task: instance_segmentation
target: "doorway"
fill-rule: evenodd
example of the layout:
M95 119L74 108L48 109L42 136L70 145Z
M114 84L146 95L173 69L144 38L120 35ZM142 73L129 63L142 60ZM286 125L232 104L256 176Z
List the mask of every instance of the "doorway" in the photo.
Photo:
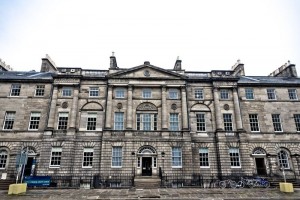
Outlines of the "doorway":
M24 172L24 176L30 176L31 174L32 167L34 158L32 157L28 157L27 162L26 166L25 164Z
M142 157L142 176L152 176L152 157Z
M263 158L255 158L257 173L257 175L264 175L268 174L266 172L265 159Z

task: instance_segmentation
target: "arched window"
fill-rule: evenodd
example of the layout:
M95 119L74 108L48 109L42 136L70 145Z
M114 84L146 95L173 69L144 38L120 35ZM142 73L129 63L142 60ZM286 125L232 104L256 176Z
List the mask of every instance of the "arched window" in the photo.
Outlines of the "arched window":
M0 169L5 169L7 164L8 158L8 152L7 151L2 149L1 151L0 149Z
M280 168L289 169L290 169L288 154L289 153L285 150L280 150L277 155L278 155L278 159Z

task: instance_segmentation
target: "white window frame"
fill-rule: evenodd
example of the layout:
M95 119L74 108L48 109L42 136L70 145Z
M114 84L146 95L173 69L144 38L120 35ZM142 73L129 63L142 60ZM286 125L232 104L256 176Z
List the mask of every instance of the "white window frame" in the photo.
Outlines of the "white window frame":
M124 112L115 112L114 115L114 130L124 130ZM122 119L122 121L120 120L118 119Z
M282 122L281 121L280 114L273 114L271 115L272 119L273 127L274 128L274 132L283 132ZM280 130L275 130L278 128L280 128Z
M99 97L99 87L90 87L89 90L89 97Z
M194 95L195 99L199 100L203 100L204 98L204 93L202 88L196 88L194 91Z
M39 96L38 97L46 95L45 94L45 85L36 85L35 94L35 96Z
M300 114L294 114L294 119L297 133L298 132L300 132Z
M290 169L289 157L289 153L286 150L282 149L277 153L277 155L278 163L281 169L284 165L284 169Z
M240 152L239 148L233 147L229 148L229 150L230 164L231 168L241 168Z
M14 111L6 111L4 120L3 125L3 130L13 130L13 128L15 120L16 112ZM11 128L5 128L7 123L11 123Z
M0 149L0 169L2 170L7 168L8 164L9 155L7 150L3 149Z
M59 113L58 114L58 119L57 130L64 130L68 129L68 127L69 113L67 112L61 112ZM67 123L65 125L61 125L59 124L63 122ZM64 126L67 128L60 128L60 126ZM67 118L66 120L61 118Z
M178 99L178 89L169 89L169 99Z
M95 131L97 128L97 113L88 113L87 117L86 126L86 130L89 131ZM94 121L92 120L90 119L94 119ZM92 121L89 121L90 120ZM91 129L92 128L94 129Z
M115 91L115 98L125 98L125 89L123 88L116 88Z
M83 168L92 168L93 166L94 149L95 148L90 147L86 147L88 148L84 148L83 151L82 167Z
M137 130L152 131L157 130L157 124L158 126L157 117L157 113L137 113L136 116L136 124ZM145 124L148 123L150 124L150 129L145 129ZM145 116L150 116L150 121L144 121L148 118Z
M247 100L254 100L254 92L253 88L245 88L245 96Z
M31 114L29 122L28 130L37 130L39 129L39 125L41 117L41 113L39 112L31 112ZM37 126L37 128L31 128L31 126Z
M233 131L233 123L232 114L230 113L223 113L223 117L224 129L226 131L231 131L229 132Z
M260 132L260 128L259 123L258 114L249 114L249 119L250 131L253 132ZM256 129L256 128L259 130L253 130L251 129Z
M290 101L291 100L298 100L297 91L296 89L288 89L288 93Z
M172 168L182 168L182 148L180 147L172 147ZM175 153L179 153L179 155L175 155ZM179 157L179 161L178 159Z
M49 168L60 168L62 159L62 147L52 147L50 158ZM51 164L53 160L54 163L55 162L59 162L59 164ZM52 159L56 159L55 161Z
M21 84L12 84L11 87L10 96L20 96L21 88Z
M152 98L152 90L149 88L144 88L142 91L142 97L145 98Z
M196 126L197 132L206 132L206 122L205 117L206 117L205 113L196 113ZM204 130L198 130L201 129L202 126L202 128L204 127ZM202 116L204 117L199 117ZM203 125L204 123L204 126Z
M70 87L63 87L62 90L61 95L62 93L62 97L71 97L73 92L72 88Z
M274 88L268 88L267 90L267 94L268 100L277 100L276 92Z
M170 113L169 124L169 130L174 131L178 131L180 130L179 121L179 114L177 113Z
M122 146L113 146L112 149L111 165L112 168L122 168L123 158L123 150ZM114 158L116 159L114 162Z
M229 100L229 90L227 89L220 89L220 99L223 100Z
M209 155L209 150L206 146L205 148L199 148L199 160L200 168L210 168Z

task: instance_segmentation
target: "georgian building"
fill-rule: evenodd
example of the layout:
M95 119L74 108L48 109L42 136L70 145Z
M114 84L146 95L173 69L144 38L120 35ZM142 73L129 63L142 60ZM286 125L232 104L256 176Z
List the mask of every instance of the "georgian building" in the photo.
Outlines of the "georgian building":
M43 58L40 72L31 71L27 72L7 71L3 68L0 72L0 121L2 125L0 132L0 174L7 174L7 178L15 178L17 173L16 165L22 152L29 155L24 170L24 176L80 176L82 180L86 177L118 175L121 177L130 174L136 177L149 176L157 177L163 174L199 174L204 177L220 177L231 174L241 174L267 176L281 175L282 167L288 176L299 176L300 142L300 102L298 96L300 89L300 80L297 76L295 65L288 63L267 76L245 76L244 65L238 61L230 70L213 70L209 72L185 71L181 65L181 60L176 60L174 69L166 69L153 65L146 61L142 65L130 68L121 68L117 66L116 57L111 55L109 70L90 70L79 68L57 67L49 57ZM115 186L121 186L123 181L116 181Z

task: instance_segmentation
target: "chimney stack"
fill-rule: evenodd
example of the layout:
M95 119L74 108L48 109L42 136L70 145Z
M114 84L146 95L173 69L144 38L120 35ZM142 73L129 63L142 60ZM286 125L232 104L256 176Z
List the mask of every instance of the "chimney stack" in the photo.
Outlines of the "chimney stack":
M112 52L112 56L110 56L110 69L117 69L118 68L116 58L114 55L114 52Z
M270 74L269 76L280 77L297 77L297 73L296 69L295 64L291 64L289 60L288 62L283 65Z
M178 71L182 70L181 67L181 62L183 61L179 60L179 56L178 56L174 66L174 69L172 70Z
M42 58L42 63L40 72L54 72L58 71L56 65L53 60L52 60L48 54L46 54L45 58Z

